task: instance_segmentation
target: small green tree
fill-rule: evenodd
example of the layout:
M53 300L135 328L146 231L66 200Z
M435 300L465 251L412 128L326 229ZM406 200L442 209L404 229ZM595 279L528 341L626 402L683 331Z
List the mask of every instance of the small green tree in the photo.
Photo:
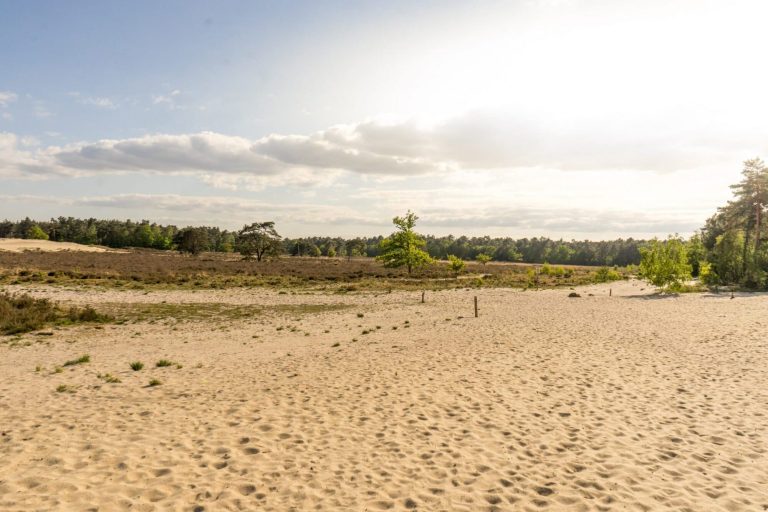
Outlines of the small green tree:
M454 255L448 255L449 265L450 269L457 275L463 271L465 267L465 262L460 258Z
M237 250L246 259L250 259L255 256L257 261L261 261L265 257L279 255L282 249L281 236L276 232L273 221L245 225L238 233L235 241Z
M684 281L691 278L691 266L688 262L688 257L685 242L679 238L670 236L667 240L662 241L657 239L651 240L648 245L640 249L641 255L640 274L653 285L662 288L673 288L682 285Z
M432 259L427 252L422 249L426 246L426 241L413 230L418 217L409 210L404 217L394 217L393 222L398 230L380 243L381 254L376 258L383 262L386 267L392 268L405 266L410 274L413 269L431 263Z
M36 223L29 228L27 232L27 239L44 240L48 240L49 238L48 234L44 231Z
M490 255L483 253L481 253L476 256L476 261L480 263L484 266L493 259Z

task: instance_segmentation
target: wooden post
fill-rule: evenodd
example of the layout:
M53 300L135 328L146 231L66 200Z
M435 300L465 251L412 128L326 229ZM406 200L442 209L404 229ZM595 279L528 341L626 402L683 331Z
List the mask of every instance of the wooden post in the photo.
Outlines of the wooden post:
M474 314L477 319L478 316L478 300L476 295L474 298Z
M612 296L612 288L609 288L609 297Z
M422 291L421 300L422 303L426 302L425 301L425 291Z

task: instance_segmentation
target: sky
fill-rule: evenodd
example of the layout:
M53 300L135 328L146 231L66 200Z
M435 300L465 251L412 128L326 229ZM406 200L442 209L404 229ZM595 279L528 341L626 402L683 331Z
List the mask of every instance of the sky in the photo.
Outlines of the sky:
M0 218L41 220L60 216L145 219L182 226L206 224L234 230L254 221L274 220L282 235L372 236L392 232L391 218L413 209L419 216L418 231L431 234L602 239L690 234L731 197L728 185L739 180L743 160L768 155L768 102L764 26L768 2L748 0L714 1L531 0L509 1L212 1L178 0L84 1L0 0Z

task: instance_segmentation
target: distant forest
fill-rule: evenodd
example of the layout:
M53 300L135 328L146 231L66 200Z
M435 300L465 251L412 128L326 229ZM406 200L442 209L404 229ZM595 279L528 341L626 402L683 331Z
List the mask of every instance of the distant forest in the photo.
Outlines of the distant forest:
M49 221L34 221L28 218L17 222L0 221L0 238L27 238L69 242L118 248L136 247L163 250L177 250L182 248L193 232L201 250L216 252L232 252L236 250L237 232L222 230L216 227L191 227L181 228L171 225L161 225L147 221L82 219L60 217ZM639 249L646 241L629 238L607 241L564 241L540 237L516 239L483 237L425 236L427 251L432 258L445 259L450 255L466 260L474 260L480 254L489 255L494 261L581 265L622 266L639 264L641 258ZM374 257L379 255L381 241L386 237L379 237L347 239L336 237L282 238L281 253L296 256L365 256Z

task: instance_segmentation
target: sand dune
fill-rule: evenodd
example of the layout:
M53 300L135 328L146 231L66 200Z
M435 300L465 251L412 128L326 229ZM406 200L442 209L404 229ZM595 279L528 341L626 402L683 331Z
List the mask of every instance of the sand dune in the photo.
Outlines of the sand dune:
M251 318L133 324L56 330L53 336L25 336L31 346L0 345L0 510L447 510L636 510L755 511L768 509L768 335L768 296L691 295L661 298L644 295L638 283L613 285L613 298L602 285L578 290L584 297L570 300L566 290L531 292L496 290L430 292L424 305L415 293L372 295L285 295L259 290L187 292L88 292L43 288L35 293L73 302L200 303L257 304L266 308L288 304L342 304L349 308L303 314L276 309ZM87 352L92 362L52 373L54 366ZM161 357L181 363L183 368L153 368ZM96 376L108 372L123 380L109 385ZM472 318L472 295L480 298L480 318ZM147 368L134 373L127 363L141 359ZM78 387L74 393L56 393L61 384ZM163 381L159 387L145 387L152 377Z
M113 250L104 247L79 244L68 242L57 242L45 240L17 239L9 238L0 238L0 251L18 252L29 251L39 251L50 252L69 251L92 252L105 252Z

